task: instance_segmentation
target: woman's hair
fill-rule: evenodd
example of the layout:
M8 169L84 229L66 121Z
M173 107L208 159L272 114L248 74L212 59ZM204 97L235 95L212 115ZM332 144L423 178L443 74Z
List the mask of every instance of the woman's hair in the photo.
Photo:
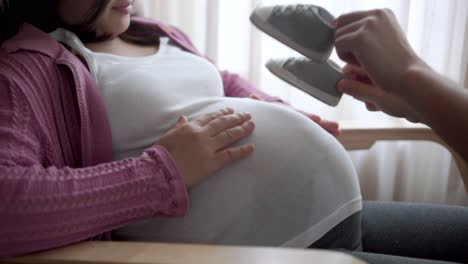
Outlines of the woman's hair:
M29 23L47 33L51 32L60 27L72 31L85 43L96 42L108 39L110 35L96 35L95 23L99 16L108 4L110 0L95 0L94 5L89 11L80 24L76 25L68 25L62 22L57 15L57 7L59 0L0 0L0 45L4 41L12 37L16 34L23 23ZM159 43L159 37L157 33L149 28L135 23L131 23L127 31L118 36L124 40L141 45L155 45Z

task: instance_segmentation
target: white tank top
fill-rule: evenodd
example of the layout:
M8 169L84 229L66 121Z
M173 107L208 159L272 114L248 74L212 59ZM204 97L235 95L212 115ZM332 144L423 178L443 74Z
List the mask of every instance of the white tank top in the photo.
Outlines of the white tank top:
M361 199L358 179L353 166L343 147L330 135L304 115L283 106L248 99L224 97L222 80L216 68L206 60L170 44L167 38L162 38L160 49L156 54L146 57L132 58L93 52L85 47L74 34L63 30L59 30L51 34L80 53L87 62L103 94L112 129L114 159L121 159L139 155L175 125L178 117L183 114L192 118L230 106L238 111L252 113L256 128L253 134L237 144L252 143L256 145L255 153L247 158L223 169L195 188L190 189L191 208L185 218L173 219L153 219L120 230L124 237L165 242L186 242L245 245L306 247L310 245L342 221L361 209Z
M52 35L64 42L82 55L102 92L109 115L113 138L114 159L121 159L131 156L136 156L155 142L169 129L173 126L178 116L184 114L188 116L188 112L197 110L197 104L204 101L208 98L223 97L224 93L222 80L215 66L205 59L182 50L178 47L169 44L169 38L161 38L159 50L156 54L143 57L127 57L104 53L94 52L86 48L76 35L60 28Z

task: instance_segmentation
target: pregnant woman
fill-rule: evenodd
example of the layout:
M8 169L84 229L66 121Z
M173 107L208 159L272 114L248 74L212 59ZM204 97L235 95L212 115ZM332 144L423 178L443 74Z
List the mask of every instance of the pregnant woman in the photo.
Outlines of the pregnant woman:
M177 168L173 173L187 175L205 164L186 165L206 151L204 146L199 146L199 153L188 157L180 146L193 146L193 138L186 136L186 130L197 130L209 124L214 135L218 134L233 143L242 134L252 134L233 145L242 146L241 151L254 153L248 157L214 173L196 185L187 184L191 203L184 217L175 219L141 217L129 225L116 229L112 234L113 239L129 240L271 246L309 247L313 244L354 249L359 246L361 198L357 177L349 157L336 139L308 117L251 87L249 83L232 74L219 72L209 61L199 55L186 36L174 27L143 19L130 19L132 1L106 0L80 0L47 1L56 20L54 27L41 28L46 31L61 27L50 34L77 55L90 71L102 93L112 132L113 157L118 162L141 158L155 145L167 151ZM230 120L243 125L225 131L217 125L219 120L212 121L216 116L207 119L199 118L224 108L222 121ZM252 93L268 102L247 99ZM341 240L348 241L342 246L336 242ZM168 192L185 192L172 189ZM235 115L230 108L240 112Z

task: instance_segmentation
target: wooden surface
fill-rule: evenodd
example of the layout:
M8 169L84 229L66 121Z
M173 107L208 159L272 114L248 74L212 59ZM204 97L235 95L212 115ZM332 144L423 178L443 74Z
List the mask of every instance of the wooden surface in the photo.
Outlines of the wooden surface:
M95 263L100 264L202 264L232 264L254 264L274 264L278 263L293 264L327 263L332 264L359 264L364 263L346 254L325 251L281 249L275 248L230 247L170 244L105 242L86 242L42 253L19 258L0 260L2 264L24 263L79 264ZM468 191L468 167L466 162L440 139L431 129L421 125L408 124L397 127L392 127L385 125L358 123L346 123L341 124L342 133L338 140L349 150L362 150L369 149L378 141L410 140L417 141L430 141L443 145L453 154L464 180L465 185Z
M86 264L90 263L105 264L208 264L310 264L316 263L337 264L362 264L365 263L351 256L340 253L328 251L286 249L272 248L233 247L169 244L143 243L103 242L86 242L64 248L20 258L0 260L0 263L5 264L21 263L26 264L36 263L61 264Z
M418 124L408 124L408 123L398 127L393 127L386 125L380 125L374 123L370 124L355 122L348 123L344 122L341 126L342 132L338 139L347 150L362 150L369 149L378 141L427 141L436 143L441 145L448 149L452 155L462 176L465 187L468 193L468 163L460 157L461 156L450 147L438 136L431 129L426 126Z

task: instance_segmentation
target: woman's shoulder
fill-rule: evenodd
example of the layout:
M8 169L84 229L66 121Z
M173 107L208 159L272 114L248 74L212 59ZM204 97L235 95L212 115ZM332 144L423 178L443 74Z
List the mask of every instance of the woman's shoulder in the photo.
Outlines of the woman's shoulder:
M76 57L61 44L48 34L29 24L23 24L16 35L2 43L0 50L0 72L8 77L15 82L23 80L30 74L34 77L38 77L46 74L51 77L55 69L65 62L71 62L67 65L73 67L78 67L78 61Z
M59 72L56 70L60 67L55 58L47 54L33 50L23 49L19 49L13 52L7 52L4 50L0 50L0 71L1 75L7 77L12 82L21 87L32 83L32 80L45 79L54 80L54 72Z
M28 76L39 77L46 74L51 72L50 69L55 66L55 64L52 59L48 56L44 54L33 51L21 49L13 52L6 52L3 48L0 52L0 74L3 79L8 79L12 83L16 83L14 84L20 86L29 82L29 80Z
M46 56L53 58L62 58L68 56L64 47L48 34L44 32L30 24L24 23L20 28L17 34L11 38L2 43L1 47L2 53L2 57L6 57L13 58L17 56L25 53L32 54L36 54Z
M63 70L62 64L67 64L68 67L74 67L78 72L79 68L79 61L64 47L53 39L48 34L29 26L23 27L18 34L3 43L0 50L0 75L3 82L8 82L10 87L14 87L15 92L22 95L30 100L41 100L33 91L50 89L58 82L72 80L69 73Z
M78 67L76 62L75 56L48 34L39 30L33 26L28 24L24 24L15 36L2 43L0 50L0 72L8 77L16 83L26 83L27 76L32 76L29 79L46 75L53 80L53 74L60 66L64 61L68 61L70 66L74 66Z

